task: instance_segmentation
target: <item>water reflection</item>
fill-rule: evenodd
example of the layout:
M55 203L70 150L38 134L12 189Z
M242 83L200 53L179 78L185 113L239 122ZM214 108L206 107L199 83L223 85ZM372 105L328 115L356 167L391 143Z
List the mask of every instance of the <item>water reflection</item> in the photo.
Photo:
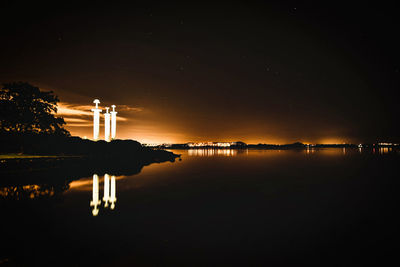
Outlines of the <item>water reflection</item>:
M115 176L111 176L111 194L110 199L111 207L112 211L115 207L116 197L116 180Z
M104 207L107 208L108 206L108 202L110 197L109 194L110 178L108 174L105 174L104 179L104 197L103 195Z
M392 151L392 148L388 147L379 147L379 154L387 154Z
M28 200L45 199L49 199L54 197L61 192L68 190L69 186L68 183L64 183L60 182L55 184L30 184L20 185L20 184L4 186L5 187L0 187L0 198L7 200Z
M341 155L346 156L358 152L358 154L368 153L377 154L384 154L399 153L399 151L391 147L378 147L366 148L362 147L352 148L345 147L339 148L317 148L308 146L303 150L286 150L291 152L304 151L305 154L310 155L316 154L323 155L334 155L336 156ZM187 155L190 156L211 157L216 156L225 156L229 157L233 156L237 156L240 154L244 154L248 155L250 150L251 154L260 153L269 153L275 155L280 152L285 150L280 150L246 149L215 149L211 148L207 149L203 148L201 149L187 149Z
M103 196L104 208L108 208L110 203L110 209L113 210L115 209L115 204L117 199L116 196L116 178L113 174L110 179L110 174L104 174ZM99 178L97 174L93 174L92 189L92 200L90 203L90 207L93 207L92 212L92 216L97 216L99 212L99 208L101 203L101 201L99 198Z
M50 186L33 184L31 185L21 185L11 186L0 188L0 196L4 198L11 199L19 200L24 199L35 199L41 197L51 197L55 195L55 188Z
M98 175L94 173L93 178L92 196L92 200L90 203L91 208L93 205L93 208L92 212L93 216L97 216L99 212L98 206L101 204L101 200L99 200L99 186Z
M316 151L315 150L314 148L310 148L310 146L307 146L306 151L307 154L313 153L312 154Z
M231 156L235 156L238 154L238 150L232 149L189 149L188 152L188 156Z
M399 153L400 151L397 149L395 149L391 147L373 147L372 149L372 153L375 154L382 154L380 155L387 154L392 154Z

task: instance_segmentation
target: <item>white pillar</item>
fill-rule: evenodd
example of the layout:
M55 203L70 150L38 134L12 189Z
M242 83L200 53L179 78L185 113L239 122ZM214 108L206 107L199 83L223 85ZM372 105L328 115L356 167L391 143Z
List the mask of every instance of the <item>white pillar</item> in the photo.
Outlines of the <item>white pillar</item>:
M109 142L111 141L110 134L110 113L108 112L109 108L107 106L106 109L106 113L104 114L105 122L105 133L104 138L105 136L105 141Z
M113 105L111 106L113 110L109 113L111 113L111 138L114 139L116 138L116 116L117 112L115 111L115 107L117 106Z
M93 111L94 115L93 120L93 140L97 141L99 138L100 120L100 114L102 111L102 110L98 108L98 104L101 102L97 99L96 98L93 102L97 106L93 109L90 110Z
M110 176L107 174L105 174L104 179L104 195L103 197L104 207L108 207L108 202L110 198L109 192L110 182Z
M109 201L111 204L111 209L113 210L115 208L116 196L116 179L114 175L112 175L111 178L111 192Z
M101 204L101 200L99 200L99 187L98 176L99 175L95 174L93 176L93 180L92 197L92 201L90 202L90 206L93 206L93 208L92 212L93 216L97 216L99 211L98 206L99 205Z

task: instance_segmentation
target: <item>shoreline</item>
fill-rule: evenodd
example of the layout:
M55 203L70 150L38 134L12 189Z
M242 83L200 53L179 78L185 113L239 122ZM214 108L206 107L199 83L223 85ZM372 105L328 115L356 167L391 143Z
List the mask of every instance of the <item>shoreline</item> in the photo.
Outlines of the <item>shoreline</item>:
M382 149L386 148L396 150L400 150L400 146L385 146L369 147L347 146L323 146L289 147L285 146L263 147L256 147L251 146L247 147L172 147L158 148L161 150L196 150L200 149L215 150L224 150L228 149L235 150L310 150L330 148L345 149L361 149L365 150ZM159 149L157 148L152 148L155 149Z
M91 176L95 173L101 175L105 173L112 173L116 175L131 175L139 173L143 167L154 163L173 162L181 156L168 151L155 151L149 155L140 155L136 154L129 157L105 157L83 156L47 156L32 158L20 158L4 159L0 160L0 186L31 184L67 184L72 181Z

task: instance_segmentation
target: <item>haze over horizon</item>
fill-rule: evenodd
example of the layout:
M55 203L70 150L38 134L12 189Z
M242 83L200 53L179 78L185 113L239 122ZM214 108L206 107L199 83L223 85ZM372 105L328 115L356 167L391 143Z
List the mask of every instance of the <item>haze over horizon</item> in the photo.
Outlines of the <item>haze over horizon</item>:
M138 140L143 143L179 143L209 141L242 141L248 143L349 143L400 142L398 99L394 97L400 85L400 43L394 34L400 24L396 9L388 5L377 6L370 4L323 5L289 1L272 4L232 2L228 4L221 3L161 4L156 3L97 5L65 3L51 13L44 10L45 3L31 3L22 6L7 0L0 23L4 41L0 43L0 57L3 63L0 68L0 82L25 81L46 90L52 90L61 98L60 115L65 117L68 130L74 135L92 137L90 109L94 98L100 99L102 108L115 104L118 112L117 138Z

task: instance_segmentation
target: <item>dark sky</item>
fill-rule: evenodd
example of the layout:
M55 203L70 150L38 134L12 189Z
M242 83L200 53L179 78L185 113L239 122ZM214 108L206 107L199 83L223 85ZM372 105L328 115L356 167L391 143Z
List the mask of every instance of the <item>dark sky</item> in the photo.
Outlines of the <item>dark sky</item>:
M290 1L270 3L239 1L218 4L201 2L186 4L169 3L159 4L143 1L139 4L120 4L110 1L106 4L58 3L46 4L3 1L1 5L0 82L27 81L46 90L53 90L61 99L71 134L91 137L89 108L94 98L99 98L103 105L117 104L121 117L118 127L118 137L136 139L143 142L242 141L255 143L322 142L351 142L400 141L398 98L395 97L400 84L400 45L399 36L400 17L396 8L381 1L374 4L352 4L326 0L318 3Z

